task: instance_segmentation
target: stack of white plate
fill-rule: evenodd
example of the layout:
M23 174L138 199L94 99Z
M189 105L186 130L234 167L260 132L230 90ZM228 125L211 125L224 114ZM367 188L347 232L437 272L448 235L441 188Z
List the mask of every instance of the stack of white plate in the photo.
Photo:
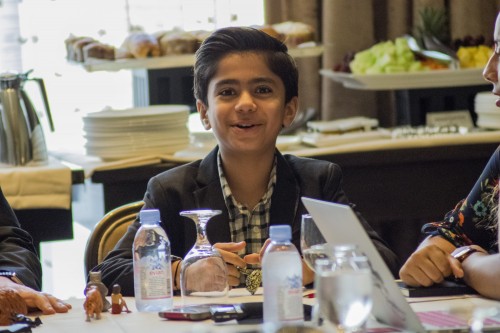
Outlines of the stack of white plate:
M154 154L171 154L186 147L189 143L189 131L187 125L190 108L186 105L156 105L152 106L120 110L106 110L89 114L83 117L84 128L85 146L87 154L97 156L107 160L114 160Z
M475 99L475 111L477 114L477 126L482 128L493 129L500 129L500 108L496 106L496 101L500 98L494 95L490 92L482 92L476 94Z

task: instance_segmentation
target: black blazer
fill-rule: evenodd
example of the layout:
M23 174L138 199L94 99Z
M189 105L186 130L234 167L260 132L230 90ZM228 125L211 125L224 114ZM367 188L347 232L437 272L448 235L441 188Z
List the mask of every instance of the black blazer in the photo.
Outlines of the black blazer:
M10 271L15 272L24 284L36 290L40 290L42 281L42 272L41 265L30 235L22 229L13 211L7 201L0 187L0 270Z
M188 219L179 215L179 211L206 208L222 210L222 214L212 218L207 225L207 236L212 244L219 242L231 242L228 220L228 213L224 200L217 167L217 147L203 159L168 170L150 179L144 199L146 208L156 208L160 210L163 228L165 229L171 243L172 254L183 257L193 247L196 237L195 223ZM339 203L350 204L342 188L342 173L339 166L330 162L281 154L277 151L277 182L271 200L270 224L289 224L292 228L292 241L300 252L300 232L301 216L307 212L300 199L303 196ZM133 295L133 281L132 250L133 240L140 223L135 221L115 248L95 270L101 270L103 282L110 288L114 283L121 284L123 295ZM370 237L395 276L398 274L399 264L396 256L365 220L361 218L362 222Z

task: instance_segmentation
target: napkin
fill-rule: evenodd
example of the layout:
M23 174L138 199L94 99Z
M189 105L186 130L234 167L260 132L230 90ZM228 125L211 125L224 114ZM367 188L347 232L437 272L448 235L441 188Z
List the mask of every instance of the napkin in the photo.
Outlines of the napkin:
M12 208L17 210L24 209L38 209L42 208L63 209L70 209L71 205L71 194L72 180L71 169L56 159L50 158L48 164L44 165L22 166L11 167L4 165L0 165L0 182L3 192Z

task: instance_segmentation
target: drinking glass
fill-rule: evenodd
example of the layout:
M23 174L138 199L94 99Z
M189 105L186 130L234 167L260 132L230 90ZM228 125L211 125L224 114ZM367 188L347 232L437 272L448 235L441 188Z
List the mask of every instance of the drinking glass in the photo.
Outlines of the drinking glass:
M214 216L221 214L221 210L210 210L201 210L181 211L179 215L187 217L194 221L196 225L197 235L196 243L190 251L186 255L181 264L181 271L180 275L181 287L181 293L182 297L189 296L221 297L226 295L229 289L226 264L218 250L212 247L206 236L206 226L209 220Z
M301 222L301 233L300 244L302 253L304 260L311 270L315 271L315 261L318 259L327 257L327 252L329 252L326 241L313 219L311 215L307 214L303 214Z
M316 261L316 278L315 283L317 299L319 305L321 318L325 319L325 326L333 325L337 332L347 333L364 331L366 322L371 312L373 300L372 299L372 276L369 262L366 256L361 255L349 256L339 255L326 259L321 259Z

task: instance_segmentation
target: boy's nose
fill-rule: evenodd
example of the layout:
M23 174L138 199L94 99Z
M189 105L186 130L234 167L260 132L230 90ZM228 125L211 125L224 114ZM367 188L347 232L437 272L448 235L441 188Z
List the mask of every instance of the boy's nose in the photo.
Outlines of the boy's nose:
M499 55L493 54L490 58L487 64L484 69L483 73L483 77L488 81L492 83L497 83L498 81L498 70L499 70L498 66L499 64L498 59Z
M256 105L251 94L247 92L243 92L240 96L240 97L236 106L236 110L245 112L254 111L256 110Z

